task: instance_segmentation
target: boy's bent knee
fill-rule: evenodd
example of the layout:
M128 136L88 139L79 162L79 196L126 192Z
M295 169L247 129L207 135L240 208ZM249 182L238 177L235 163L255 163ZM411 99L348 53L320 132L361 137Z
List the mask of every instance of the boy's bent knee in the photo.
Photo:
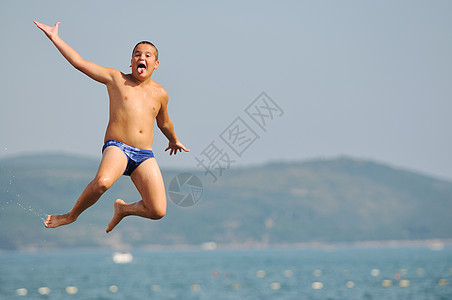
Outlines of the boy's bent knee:
M108 178L104 178L100 177L99 178L95 178L92 183L93 185L93 187L96 192L97 193L102 194L106 192L112 185L113 183Z
M166 209L158 209L156 210L152 210L154 211L150 212L150 219L157 220L162 219L166 214Z

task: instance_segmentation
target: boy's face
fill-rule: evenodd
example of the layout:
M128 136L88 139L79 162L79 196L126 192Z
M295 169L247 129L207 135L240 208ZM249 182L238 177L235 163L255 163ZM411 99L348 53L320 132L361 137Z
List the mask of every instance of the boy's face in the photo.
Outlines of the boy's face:
M133 53L131 61L132 73L134 77L140 80L144 80L148 78L152 75L154 69L157 69L159 63L156 59L155 54L155 50L153 46L148 44L139 44L135 49L134 53Z

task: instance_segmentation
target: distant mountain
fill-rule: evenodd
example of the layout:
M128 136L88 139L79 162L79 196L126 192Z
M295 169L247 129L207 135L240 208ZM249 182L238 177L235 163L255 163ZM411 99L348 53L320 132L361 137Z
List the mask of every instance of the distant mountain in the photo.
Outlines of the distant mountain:
M101 198L97 204L89 209L73 224L52 230L44 228L42 219L49 213L64 213L69 210L83 189L95 174L99 161L68 155L20 157L0 160L0 249L22 249L101 246L105 247L122 248L130 246L196 244L213 241L218 244L237 245L265 245L307 242L333 242L452 238L452 183L383 164L344 157L335 159L300 162L273 163L254 167L226 170L215 182L201 170L162 170L167 190L170 185L172 194L168 192L168 213L162 220L154 221L133 217L125 218L111 234L106 235L104 230L113 213L113 203L116 198L121 198L128 202L139 200L139 196L129 178L123 177ZM190 186L185 185L175 194L174 186L169 183L178 175L185 172L196 175L202 184L202 189L193 190L198 196L202 193L202 199L192 207L182 207L174 204L175 196L190 192Z

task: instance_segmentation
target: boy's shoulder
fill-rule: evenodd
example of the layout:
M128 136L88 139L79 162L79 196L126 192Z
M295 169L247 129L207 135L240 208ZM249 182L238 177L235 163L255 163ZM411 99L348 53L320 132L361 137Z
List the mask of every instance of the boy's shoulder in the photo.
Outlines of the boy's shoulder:
M169 99L168 98L168 93L164 87L157 82L153 80L152 81L152 87L155 91L157 95L163 98Z

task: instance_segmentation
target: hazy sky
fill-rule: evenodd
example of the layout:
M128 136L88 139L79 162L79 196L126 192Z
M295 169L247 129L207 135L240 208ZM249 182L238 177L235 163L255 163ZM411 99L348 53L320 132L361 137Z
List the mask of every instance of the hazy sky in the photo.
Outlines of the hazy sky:
M374 160L452 180L452 1L316 1L91 1L1 1L0 8L1 67L0 157L33 152L66 152L100 158L104 132L107 124L108 106L106 88L90 79L70 66L40 30L31 22L35 19L51 25L60 20L60 36L87 60L128 73L132 48L139 40L150 40L156 44L160 52L160 66L152 77L167 89L170 97L169 111L179 138L192 152L169 158L163 151L167 142L157 129L153 149L161 167L196 167L197 159L213 142L233 159L236 166L282 160L300 160L336 157L342 155ZM239 157L226 144L220 135L240 120L251 128L258 137ZM266 121L265 132L244 111L263 91L283 110Z

